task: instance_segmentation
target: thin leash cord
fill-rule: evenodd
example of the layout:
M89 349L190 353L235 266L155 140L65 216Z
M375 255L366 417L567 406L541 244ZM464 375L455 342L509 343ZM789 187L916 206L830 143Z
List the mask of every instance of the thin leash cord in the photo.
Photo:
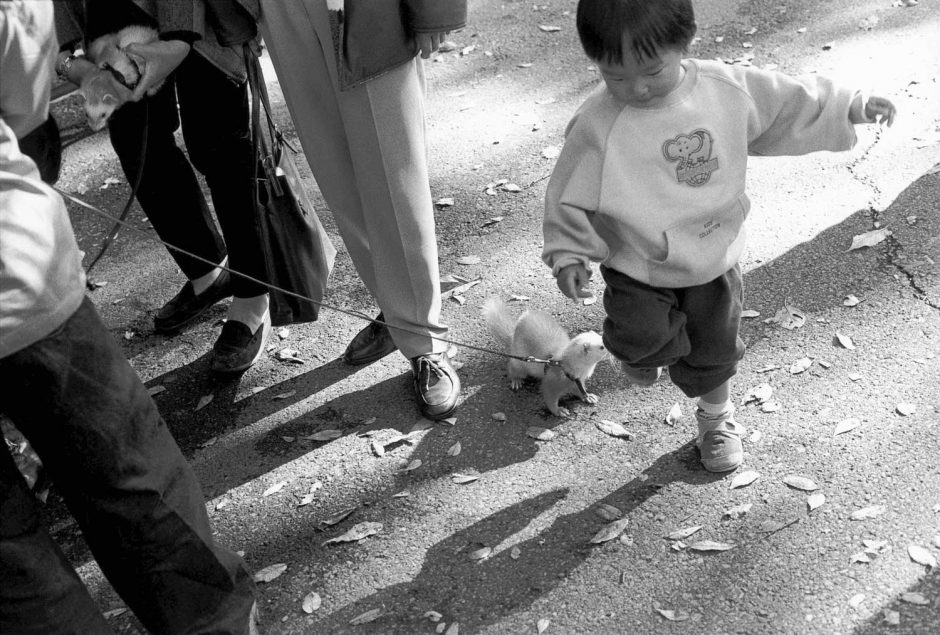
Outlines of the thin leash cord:
M540 359L533 356L523 357L442 337L430 335L409 328L391 325L383 321L377 320L357 311L342 308L314 300L301 294L282 288L235 270L226 265L221 265L157 238L123 220L112 215L55 186L51 187L66 199L86 209L163 245L167 248L260 285L279 292L346 315L403 332L423 337L427 337L448 344L529 363L538 363L550 366L561 366L560 360Z

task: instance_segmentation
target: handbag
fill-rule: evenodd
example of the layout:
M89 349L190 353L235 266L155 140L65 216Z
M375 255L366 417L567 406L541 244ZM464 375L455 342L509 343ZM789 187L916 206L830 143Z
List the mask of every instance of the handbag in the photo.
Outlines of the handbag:
M295 150L288 144L272 119L269 99L257 55L249 42L244 46L246 66L252 98L252 142L255 161L255 176L252 189L257 212L256 216L269 285L271 324L277 326L316 320L335 260L336 250L322 225L304 188L294 161ZM267 126L260 123L263 109Z

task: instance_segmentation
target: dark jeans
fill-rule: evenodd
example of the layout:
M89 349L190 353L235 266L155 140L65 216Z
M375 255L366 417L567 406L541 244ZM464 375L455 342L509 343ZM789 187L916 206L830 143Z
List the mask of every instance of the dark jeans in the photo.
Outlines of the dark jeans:
M1 408L30 441L76 520L103 573L149 631L156 633L247 633L250 609L254 601L252 580L239 556L213 541L201 488L142 383L87 298L74 315L48 337L0 361ZM9 452L4 447L0 453L0 632L6 634L110 633L92 598L41 522L39 504L16 469Z
M606 314L603 337L605 345L613 356L632 367L641 368L669 367L669 378L689 397L697 397L712 391L736 374L738 361L744 356L745 346L739 335L740 317L743 300L743 284L739 265L704 285L681 288L662 288L652 287L614 270L601 266L601 272L606 283L604 302Z
M148 130L146 159L137 199L161 240L218 264L228 254L230 267L260 280L267 281L251 188L253 168L247 85L236 83L198 54L190 53L157 94L136 103L127 103L114 113L109 123L111 141L130 184L137 178L143 128ZM213 266L170 249L172 256L189 280L209 273ZM235 297L252 297L267 292L263 285L233 276ZM221 237L211 217L193 167L205 177L222 231ZM181 125L189 159L178 146L173 134Z

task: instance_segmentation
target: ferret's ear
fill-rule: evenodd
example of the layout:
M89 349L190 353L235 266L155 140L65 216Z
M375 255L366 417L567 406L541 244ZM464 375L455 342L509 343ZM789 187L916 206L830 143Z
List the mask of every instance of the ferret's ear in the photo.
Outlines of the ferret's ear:
M106 104L117 104L118 100L115 96L109 93L105 93L102 98L102 102Z

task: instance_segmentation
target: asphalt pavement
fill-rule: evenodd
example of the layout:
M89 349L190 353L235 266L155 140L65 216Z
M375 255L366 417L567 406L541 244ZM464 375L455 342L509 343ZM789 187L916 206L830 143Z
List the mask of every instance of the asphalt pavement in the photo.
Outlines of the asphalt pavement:
M728 476L703 471L694 450L692 403L665 378L649 389L629 388L612 364L602 364L589 385L599 404L572 403L573 417L561 420L544 410L536 386L512 393L501 357L478 312L490 293L552 313L570 332L601 328L602 307L565 302L539 257L541 200L566 121L599 78L578 47L570 1L492 3L477 0L467 28L450 36L455 48L428 62L430 157L445 289L479 278L479 283L444 301L465 392L455 421L422 429L411 397L408 363L397 354L364 368L345 367L339 356L362 322L326 307L317 323L293 326L270 340L269 354L237 380L212 378L207 359L226 309L220 304L202 321L174 339L153 334L152 316L183 282L139 210L95 271L92 299L153 396L202 482L218 539L243 554L256 573L265 633L302 633L937 633L940 629L940 339L940 8L935 0L908 6L887 2L700 2L696 56L802 72L828 73L884 93L900 107L896 126L862 128L853 152L752 161L750 243L744 256L747 353L733 388L739 421L748 428L744 466ZM68 147L61 187L106 209L119 211L128 190L106 138L95 134ZM53 490L48 506L55 532L118 632L138 632L138 625L102 578ZM368 313L378 311L359 281L309 174L305 173L339 252L327 304ZM94 254L110 222L75 208L71 212L82 248ZM57 103L69 139L83 136L75 99ZM363 522L381 524L376 533L357 540L334 541ZM269 66L277 117L289 136L294 133ZM599 430L605 421L621 424L630 434L618 439ZM300 362L277 359L284 348L295 350Z

